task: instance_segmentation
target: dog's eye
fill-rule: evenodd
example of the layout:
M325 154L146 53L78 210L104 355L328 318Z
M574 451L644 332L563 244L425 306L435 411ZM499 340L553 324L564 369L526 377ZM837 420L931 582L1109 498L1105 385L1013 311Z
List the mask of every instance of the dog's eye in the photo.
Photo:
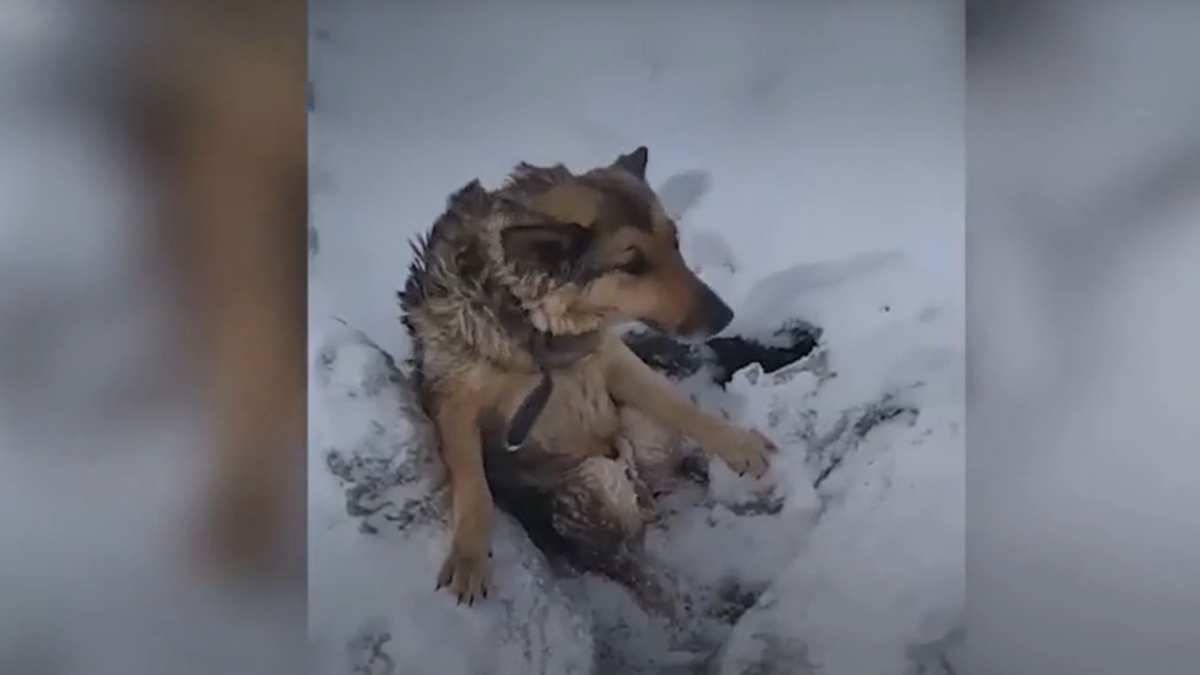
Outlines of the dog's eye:
M634 276L639 276L646 273L649 267L648 261L642 252L635 250L627 261L618 266L618 270L627 274Z

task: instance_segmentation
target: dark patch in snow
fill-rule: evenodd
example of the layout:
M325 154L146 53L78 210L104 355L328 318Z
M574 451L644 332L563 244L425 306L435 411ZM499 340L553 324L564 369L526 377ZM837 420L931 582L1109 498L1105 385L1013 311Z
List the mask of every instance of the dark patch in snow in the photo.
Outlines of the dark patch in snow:
M334 366L336 362L336 349L331 346L320 351L317 356L316 363L317 378L320 384L324 385L328 385L331 380Z
M721 385L728 383L736 372L754 363L761 364L764 373L773 373L803 358L813 351L819 342L822 331L811 324L798 320L793 320L786 323L765 340L757 340L739 337L719 337L710 339L707 344L713 352L715 360L714 380Z
M351 399L375 397L392 385L405 383L405 379L398 369L392 357L372 343L367 342L364 344L372 349L372 358L364 363L358 380L350 385L341 393ZM322 348L317 355L316 372L318 382L323 386L330 386L333 381L333 373L337 365L338 352L347 341L333 341ZM355 333L353 337L366 340Z
M755 496L747 500L734 503L730 502L722 502L723 506L737 516L753 516L776 515L782 511L786 498L771 492Z
M394 675L396 671L394 659L385 651L385 646L392 638L391 633L383 630L367 629L349 641L346 648L350 656L351 670L351 675Z
M347 514L353 517L365 517L376 513L392 502L382 499L386 491L405 480L402 474L390 461L331 450L326 453L326 465L329 471L347 485L345 489Z
M752 638L763 646L760 656L755 663L743 669L741 675L814 675L820 671L817 665L812 663L808 654L807 646L796 638L785 638L775 634L757 633Z
M701 344L691 344L660 333L640 329L630 331L623 336L625 343L641 358L652 367L674 379L684 379L707 367L714 383L724 387L738 370L755 363L761 364L764 373L773 373L807 356L818 344L822 333L821 329L801 320L790 320L764 339L741 336L717 337L709 339Z
M754 607L768 586L764 584L747 584L733 578L729 578L722 582L716 590L716 596L713 606L710 610L711 616L719 619L732 626L748 611Z
M442 500L437 495L431 495L423 499L409 500L393 512L383 514L383 518L401 530L416 522L431 522L440 519L444 513ZM391 501L388 506L396 506ZM364 522L367 527L371 526Z
M906 647L905 653L909 664L904 675L957 675L962 651L965 645L965 626L959 622L942 637L934 641Z
M681 459L678 468L678 475L698 485L706 485L710 482L709 465L709 457L699 452L693 452L686 455Z
M379 452L370 449L377 443L385 441L388 437L386 430L376 422L372 422L373 433L365 442L348 452L330 450L325 453L326 469L345 484L346 510L349 516L363 519L359 529L366 534L378 534L378 526L365 520L373 515L402 529L415 522L429 522L439 519L443 511L439 493L429 494L420 499L409 499L400 504L386 496L393 488L412 484L422 478L423 467L411 462L398 462L378 456ZM397 451L394 456L403 456L403 452Z
M828 433L818 436L815 431L815 416L806 416L807 428L799 434L808 448L808 461L817 470L813 488L819 488L870 431L889 420L906 417L910 425L914 423L919 412L915 407L897 403L892 395L886 395L877 402L844 411Z

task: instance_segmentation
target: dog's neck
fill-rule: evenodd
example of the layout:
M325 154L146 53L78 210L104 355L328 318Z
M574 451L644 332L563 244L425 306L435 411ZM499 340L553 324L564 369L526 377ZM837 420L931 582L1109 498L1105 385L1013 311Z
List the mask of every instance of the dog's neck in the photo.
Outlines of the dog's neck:
M525 353L537 372L549 372L570 367L593 353L600 343L605 326L571 321L565 325L555 325L545 320L545 314L521 301L518 295L510 290L507 294L507 302L503 302L496 316L500 328L519 351Z
M507 450L513 452L522 448L536 422L546 407L553 389L552 373L574 365L593 353L599 345L603 334L601 329L575 334L553 333L539 328L532 322L528 312L515 304L506 311L501 312L500 322L512 341L526 351L541 377L538 384L527 394L509 422L506 437Z
M600 343L601 331L592 331L587 333L568 335L550 333L533 328L528 340L528 349L541 370L558 370L569 367L593 353Z
M501 312L500 323L510 339L526 353L539 372L549 372L569 367L577 363L595 351L601 340L602 330L591 330L586 332L569 334L549 331L538 327L531 321L528 313L518 307L513 307L507 311Z

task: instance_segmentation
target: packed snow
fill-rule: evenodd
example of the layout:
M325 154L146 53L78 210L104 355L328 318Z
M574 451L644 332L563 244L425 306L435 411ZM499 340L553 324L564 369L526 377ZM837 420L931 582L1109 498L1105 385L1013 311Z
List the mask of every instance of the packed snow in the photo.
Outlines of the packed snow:
M953 672L963 640L964 574L963 87L960 18L932 3L799 7L689 7L686 13L591 6L535 10L460 4L454 10L324 2L312 8L312 257L310 265L310 630L322 654L322 673L661 673L875 675ZM721 388L699 374L678 383L704 406L766 433L781 449L764 481L743 480L714 462L705 495L679 501L648 535L648 551L700 602L694 616L672 628L655 624L613 583L554 571L511 521L497 525L493 597L463 608L433 586L449 534L427 427L409 398L404 361L410 352L394 301L410 260L408 241L433 223L448 193L475 177L494 187L518 160L588 169L642 144L650 146L650 178L681 225L683 254L738 313L726 334L763 338L791 320L820 328L820 344L806 358L771 374L752 363Z

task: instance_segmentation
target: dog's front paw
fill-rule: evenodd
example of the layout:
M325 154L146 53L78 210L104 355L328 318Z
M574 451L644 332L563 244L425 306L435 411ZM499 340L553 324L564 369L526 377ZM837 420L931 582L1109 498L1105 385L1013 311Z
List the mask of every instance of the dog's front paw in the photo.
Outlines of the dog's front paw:
M723 446L718 453L721 458L732 470L740 475L749 475L759 479L765 474L769 464L768 456L777 450L773 443L757 431L739 430L732 440Z
M464 601L469 607L477 599L487 598L489 567L488 560L490 555L485 547L470 546L455 541L438 575L437 590L447 586L461 605Z

